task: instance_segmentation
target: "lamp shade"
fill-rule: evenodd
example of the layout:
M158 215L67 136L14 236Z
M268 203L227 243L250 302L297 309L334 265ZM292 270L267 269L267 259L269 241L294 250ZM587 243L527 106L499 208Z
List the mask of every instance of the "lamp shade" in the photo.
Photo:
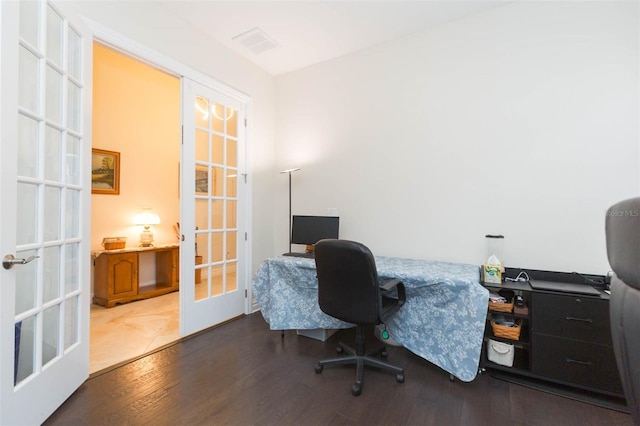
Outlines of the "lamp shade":
M298 167L296 168L292 168L280 171L280 174L291 173L302 169Z
M134 218L134 224L139 225L155 225L160 224L160 220L159 216L151 211L151 209L144 209L141 213L137 214Z

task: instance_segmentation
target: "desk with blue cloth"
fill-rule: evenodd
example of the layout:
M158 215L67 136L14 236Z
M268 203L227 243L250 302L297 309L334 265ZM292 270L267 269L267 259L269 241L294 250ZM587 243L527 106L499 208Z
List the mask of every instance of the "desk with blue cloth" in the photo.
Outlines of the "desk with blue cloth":
M406 303L385 325L393 339L412 352L436 365L463 381L468 382L475 378L478 370L487 310L489 293L479 282L479 267L474 265L384 257L375 257L380 281L396 278L402 281L406 288ZM273 330L296 329L340 329L354 326L324 314L319 308L317 298L318 285L314 259L290 257L278 257L265 260L254 277L252 285L263 316Z

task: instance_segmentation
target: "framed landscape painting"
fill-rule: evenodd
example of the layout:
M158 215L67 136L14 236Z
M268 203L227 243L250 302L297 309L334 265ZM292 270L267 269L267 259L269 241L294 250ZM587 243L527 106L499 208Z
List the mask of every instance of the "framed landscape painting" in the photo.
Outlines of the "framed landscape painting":
M92 149L92 194L104 194L119 195L120 156L120 152L116 152L98 149Z

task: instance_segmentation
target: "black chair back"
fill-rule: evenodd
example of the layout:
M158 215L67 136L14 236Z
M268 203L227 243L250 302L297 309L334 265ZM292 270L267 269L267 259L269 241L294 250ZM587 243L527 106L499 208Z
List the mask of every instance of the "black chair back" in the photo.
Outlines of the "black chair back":
M640 425L640 197L620 202L611 207L607 213L606 222L606 241L608 260L614 273L611 284L610 314L612 337L615 355L627 401L632 417L636 425Z
M375 325L379 323L379 308L380 301L378 277L374 257L370 250L362 244L354 241L331 239L326 239L318 242L315 246L315 260L319 285L318 294L318 299L321 310L331 316L350 323L365 325Z

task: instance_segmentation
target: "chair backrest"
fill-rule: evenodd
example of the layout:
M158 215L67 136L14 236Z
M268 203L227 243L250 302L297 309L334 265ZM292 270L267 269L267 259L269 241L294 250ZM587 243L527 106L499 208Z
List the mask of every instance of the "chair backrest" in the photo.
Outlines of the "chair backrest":
M379 305L380 301L377 272L374 257L369 249L361 243L346 240L330 239L325 239L318 242L315 246L315 259L319 286L318 291L318 299L321 310L331 316L350 323L364 325L374 325L379 323Z
M613 345L629 409L636 424L640 426L640 198L634 198L617 203L608 210L605 223L607 253L610 265L614 273L611 285L610 314Z

